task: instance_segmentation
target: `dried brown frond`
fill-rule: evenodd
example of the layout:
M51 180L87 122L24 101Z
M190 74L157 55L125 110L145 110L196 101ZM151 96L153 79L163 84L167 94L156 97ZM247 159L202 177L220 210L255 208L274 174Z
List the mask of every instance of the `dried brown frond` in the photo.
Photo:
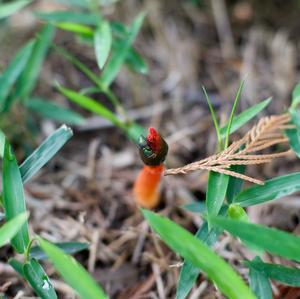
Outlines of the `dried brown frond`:
M192 171L201 170L206 170L218 172L246 180L258 184L264 184L264 182L260 180L235 172L228 168L232 165L252 165L272 162L271 161L276 158L286 156L291 150L270 154L257 153L274 145L288 142L282 130L294 127L289 124L290 118L290 114L282 114L262 118L250 131L248 131L244 137L234 142L226 149L219 153L198 161L179 168L165 170L165 175L185 174Z

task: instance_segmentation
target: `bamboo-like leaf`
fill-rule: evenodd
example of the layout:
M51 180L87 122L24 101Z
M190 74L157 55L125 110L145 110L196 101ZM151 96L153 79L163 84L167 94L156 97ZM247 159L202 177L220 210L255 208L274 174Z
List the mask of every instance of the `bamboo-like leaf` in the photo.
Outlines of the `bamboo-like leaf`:
M49 25L45 25L37 37L31 55L25 68L17 83L15 96L25 101L31 93L35 86L44 60L51 42L54 35L54 26L47 24Z
M259 271L249 263L248 265L249 269L250 287L258 299L272 299L272 290L270 282L268 278L265 274L260 271ZM257 256L254 260L254 261L257 259L261 259Z
M269 98L245 110L238 115L234 117L231 125L230 134L236 131L252 119L260 112L268 106L272 99L273 98ZM227 124L221 128L220 131L222 138L225 138L227 130L228 124Z
M34 98L30 98L26 103L26 107L37 114L44 118L54 120L58 122L67 124L72 125L79 125L84 123L84 118L80 115L77 113L69 109L56 104L56 103L41 98L35 97Z
M25 279L26 279L24 275L23 268L23 264L15 259L14 258L10 258L8 261L8 263L19 275Z
M217 255L206 245L187 231L167 218L157 215L154 213L146 210L142 210L144 216L154 231L158 233L163 240L165 242L175 251L187 260L205 272L208 276L217 286L224 295L232 299L251 299L256 297L253 294L243 281L241 277L221 258Z
M97 60L98 65L101 70L104 66L108 58L110 51L112 43L112 35L110 26L108 22L106 21L101 21L99 25L95 32L94 37L94 43L95 53Z
M54 23L55 26L60 29L70 32L74 33L80 36L93 37L94 33L94 32L93 28L89 27L90 26L82 25L77 23L69 22L61 22L57 23Z
M234 236L239 237L246 245L251 244L255 245L255 247L269 252L273 254L300 262L300 253L299 249L300 245L300 237L272 228L270 228L260 225L252 224L242 221L234 220L219 216L211 216L210 221L211 225L217 227L227 231Z
M0 78L0 112L4 112L3 111L5 107L5 101L11 90L13 86L23 70L31 54L34 45L33 41L30 41L23 47L19 50L15 56L11 61L6 69L2 74Z
M29 0L20 0L18 1L14 1L4 4L0 4L0 19L2 19L8 17L13 14L27 5L33 1Z
M25 223L28 217L29 216L25 213L22 213L17 216L13 218L6 223L0 227L0 247L1 247L9 243L11 239L15 236Z
M26 211L24 193L21 175L15 156L11 147L6 140L5 145L3 163L2 181L3 187L3 203L5 211L5 214L7 221L11 220L20 214L22 214ZM28 225L26 221L21 228L15 236L11 241L12 245L18 253L24 253L29 243L29 238Z
M74 242L64 242L60 243L54 243L54 245L61 249L64 253L71 254L79 252L88 248L89 246L90 245L86 243ZM31 248L30 253L30 257L38 260L42 260L47 258L47 257L43 250L38 246L35 246Z
M298 83L293 90L292 95L292 102L291 104L292 108L296 108L300 102L300 83Z
M63 125L45 140L20 166L20 170L24 184L26 182L44 166L62 147L73 135L72 130L64 125Z
M275 280L279 281L284 284L296 287L300 287L300 269L288 267L276 264L265 263L259 258L255 258L254 260L245 262L245 263L249 269L253 269L258 272L265 276Z
M30 284L34 290L37 295L42 299L56 299L57 297L56 293L53 287L51 282L48 277L41 265L35 259L31 259L23 265L23 272L26 279Z
M67 255L60 249L54 245L40 238L38 238L41 247L62 277L78 294L81 298L96 299L107 299L108 297L104 292L97 284L89 274L75 259L68 255Z
M283 176L276 177L272 179L265 181L265 184L260 186L256 185L244 190L235 197L233 202L237 203L243 207L247 207L253 205L260 204L272 200L278 199L284 196L291 194L300 190L300 172L296 172Z
M109 86L113 81L117 75L128 54L128 52L138 33L143 22L144 18L144 13L141 13L133 22L129 30L129 32L127 37L128 38L123 41L121 46L118 49L118 51L115 51L107 63L102 73L100 78L101 82L105 88L108 88Z

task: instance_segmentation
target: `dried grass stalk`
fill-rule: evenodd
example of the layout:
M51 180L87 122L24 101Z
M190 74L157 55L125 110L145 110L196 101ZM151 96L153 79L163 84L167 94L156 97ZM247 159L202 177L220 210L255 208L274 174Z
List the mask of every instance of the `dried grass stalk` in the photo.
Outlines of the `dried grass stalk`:
M234 142L226 149L219 153L204 159L184 166L179 168L165 170L165 175L185 174L192 171L201 170L206 170L213 171L225 174L258 184L264 184L264 182L260 180L235 172L228 168L232 165L253 165L271 162L273 159L285 156L290 153L290 150L271 154L256 153L275 145L288 142L283 133L283 130L289 128L294 127L289 124L290 118L290 114L282 114L262 118L251 130L246 133L244 137Z

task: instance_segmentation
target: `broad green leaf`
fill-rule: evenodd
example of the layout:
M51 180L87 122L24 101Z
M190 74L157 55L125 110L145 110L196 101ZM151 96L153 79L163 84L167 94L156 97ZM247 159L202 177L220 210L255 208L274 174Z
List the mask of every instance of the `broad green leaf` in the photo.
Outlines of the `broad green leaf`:
M244 180L241 179L236 177L230 176L229 179L228 186L226 194L227 201L228 203L232 203L233 199L241 192L243 186ZM246 169L246 166L244 165L232 165L229 169L237 173L244 174Z
M73 134L71 129L64 125L63 125L58 129L45 140L20 166L20 170L22 177L23 182L25 183L45 165L62 147L72 136Z
M126 57L125 64L134 71L141 74L148 74L149 68L146 62L137 51L131 48L128 52L127 56Z
M291 109L290 107L289 112L291 116L291 121L294 126L295 124L295 128L285 130L285 134L287 137L289 141L289 144L291 148L300 159L300 111L292 108Z
M210 170L209 175L207 188L206 195L206 206L208 215L218 215L219 212L223 204L226 193L227 188L229 179L229 176L224 174L217 173Z
M89 97L83 95L72 90L65 88L61 86L57 86L58 90L65 96L70 100L74 102L80 106L92 112L97 114L113 123L116 126L125 130L126 132L126 128L125 126L116 116L116 115L109 110L104 106L93 99Z
M44 118L52 119L61 123L63 123L71 125L78 125L84 123L84 119L82 116L75 112L67 108L66 108L44 99L36 97L32 98L30 98L26 103L26 107L37 114Z
M102 21L99 25L95 32L94 37L94 45L95 53L98 65L101 70L104 66L108 58L110 51L112 43L112 35L110 26L108 22L106 21Z
M0 227L0 247L1 247L9 243L11 239L15 236L25 223L28 217L29 216L25 213L22 213L17 216L13 218L6 223Z
M216 254L206 245L187 231L167 218L157 215L154 213L147 210L142 210L144 216L154 231L158 233L163 240L172 249L194 265L198 267L207 274L209 278L213 281L224 295L232 299L241 299L256 298L239 275L220 257Z
M272 200L278 199L282 197L293 193L300 190L300 172L296 172L283 176L276 177L272 179L265 181L265 185L256 185L244 190L235 197L233 202L238 204L243 207L247 207L253 205L260 204Z
M44 21L57 23L61 22L70 23L77 23L85 25L97 25L100 20L100 19L99 15L90 13L75 11L68 10L66 11L55 11L47 13L41 12L39 12L35 13L36 16Z
M292 108L296 108L300 102L300 83L298 83L293 90L292 95L292 102L291 104Z
M14 258L10 258L8 261L8 264L21 276L25 279L24 273L23 270L23 264L15 259Z
M78 294L81 298L96 299L107 299L108 297L104 292L97 284L89 274L75 259L68 255L67 255L60 249L51 243L40 238L38 238L41 247L48 257L53 264L56 269L62 277Z
M231 129L232 124L235 112L236 112L237 106L239 102L241 95L241 93L245 82L243 79L240 84L235 98L231 113L229 119L226 132L225 139L225 148L227 148L229 144L229 140Z
M6 140L5 145L3 163L2 177L3 195L3 203L7 222L20 214L22 214L26 211L24 193L21 175L15 156L11 147ZM11 241L12 245L18 253L24 253L29 243L29 237L28 226L27 222L25 222Z
M142 13L134 20L129 30L127 38L123 40L121 45L118 50L113 52L102 73L100 78L102 83L104 87L108 88L109 86L114 80L119 72L119 71L127 56L128 52L138 33L143 22L144 18L144 13Z
M85 243L75 242L63 242L61 243L55 243L53 244L62 250L63 250L63 252L70 254L76 253L86 249L89 247L89 244ZM43 250L38 246L35 246L31 248L30 253L30 257L38 260L42 260L47 258L47 257Z
M27 64L19 79L18 80L16 88L16 97L20 98L25 101L31 93L35 86L44 60L54 35L54 27L51 25L45 25L41 31L36 38L32 52Z
M34 290L37 295L42 299L53 299L57 298L56 292L55 291L47 275L40 264L34 259L31 259L23 265L23 272L26 279L30 284Z
M5 142L5 136L3 132L2 131L1 129L0 132L0 158L2 158L4 154Z
M258 299L272 299L272 290L270 282L268 278L265 274L253 267L249 265L248 264L249 269L250 287ZM254 261L257 259L261 259L257 256L254 260Z
M205 202L201 201L195 201L190 203L182 205L181 208L182 208L188 211L195 213L202 213L206 212L206 207Z
M232 126L231 124L230 134L236 131L252 119L267 106L268 106L272 99L273 98L269 98L245 110L238 115L234 117L233 116ZM222 137L223 138L225 138L228 126L228 124L227 124L219 130Z
M27 5L33 1L29 0L20 0L18 1L11 1L10 3L0 4L0 19L6 18L7 17L13 14Z
M0 112L3 112L5 104L5 101L11 90L16 81L23 70L29 58L32 51L34 45L33 41L29 41L24 47L19 50L15 56L11 61L6 69L2 74L0 77Z
M61 23L56 23L54 24L57 28L80 35L91 37L94 35L94 32L92 28L88 26L70 22L59 22Z
M177 286L176 299L185 299L193 286L195 282L201 271L198 267L195 267L193 263L192 263L187 260L185 260L180 273L179 280ZM196 238L202 241L205 245L211 246L217 241L219 236L222 231L214 229L209 230L207 222L204 222L195 235Z
M262 260L258 258L257 258L252 261L248 261L244 263L251 269L253 269L258 272L265 276L275 280L279 281L284 284L286 284L292 286L299 287L300 285L300 269L287 267L282 265L266 263L262 262Z
M252 224L242 221L234 220L223 217L217 216L210 216L210 222L212 226L215 226L228 231L232 235L240 238L244 242L255 245L255 247L269 252L273 254L300 262L300 237L272 228L270 228L260 225Z

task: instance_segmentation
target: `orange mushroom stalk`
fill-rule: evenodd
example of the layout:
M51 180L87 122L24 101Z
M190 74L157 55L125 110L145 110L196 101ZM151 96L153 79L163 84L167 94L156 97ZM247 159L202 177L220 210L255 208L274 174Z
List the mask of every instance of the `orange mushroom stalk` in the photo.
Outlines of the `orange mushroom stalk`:
M141 135L139 142L139 150L140 156L143 161L145 165L139 174L135 181L133 191L134 198L137 204L142 207L150 209L156 207L159 203L159 199L160 197L158 189L159 189L159 185L164 168L163 163L166 157L168 150L168 146L164 139L160 135L154 128L150 128L148 134L146 138Z

